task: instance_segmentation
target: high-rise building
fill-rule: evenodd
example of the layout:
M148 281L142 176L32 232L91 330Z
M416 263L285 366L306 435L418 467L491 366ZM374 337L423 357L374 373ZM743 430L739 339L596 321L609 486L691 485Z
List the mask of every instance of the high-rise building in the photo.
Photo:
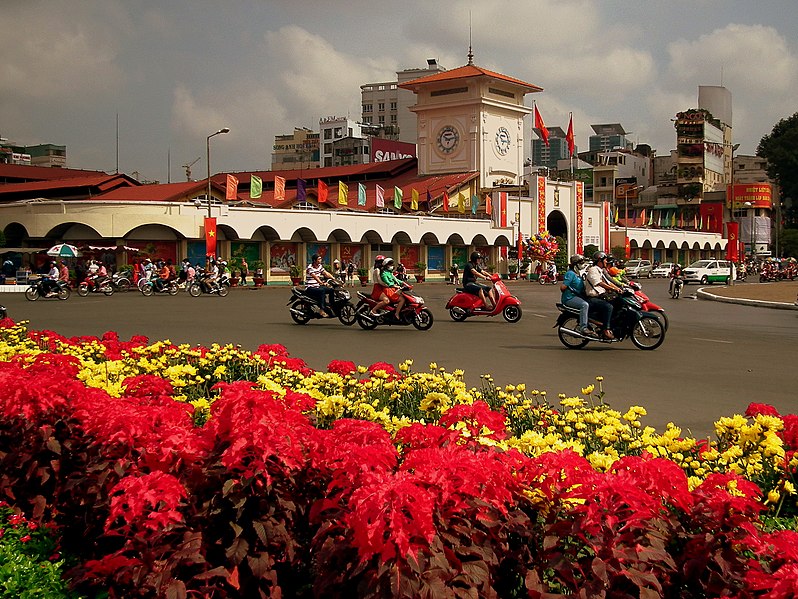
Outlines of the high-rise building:
M271 170L285 170L319 168L319 134L307 128L295 128L293 134L288 134L275 136L271 164Z
M539 167L545 167L553 170L557 169L557 164L558 160L566 159L569 157L566 133L561 127L547 127L549 144L548 147L538 133L538 138L532 140L532 164Z
M595 133L589 137L589 150L604 152L615 150L622 150L631 149L633 145L626 137L627 133L619 122L610 124L602 124L590 125Z

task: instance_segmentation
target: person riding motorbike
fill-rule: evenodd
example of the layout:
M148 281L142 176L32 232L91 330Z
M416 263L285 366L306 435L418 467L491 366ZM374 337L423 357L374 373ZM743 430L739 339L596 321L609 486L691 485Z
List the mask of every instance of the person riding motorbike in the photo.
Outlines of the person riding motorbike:
M672 268L670 274L669 293L673 293L674 283L677 278L681 278L683 274L682 267L679 263L675 263Z
M629 283L625 276L624 266L623 262L608 255L606 272L612 282L619 286L626 285Z
M383 289L382 293L385 300L381 300L376 304L371 312L372 315L378 315L380 311L390 304L395 304L396 306L394 314L398 317L405 303L405 297L400 291L404 285L394 274L394 262L392 258L385 258L382 263L381 272L380 276Z
M159 270L158 274L158 278L153 282L153 286L156 292L161 292L171 277L171 273L167 264L161 260L158 264Z
M477 250L471 253L469 262L466 263L463 274L463 289L468 293L479 296L487 310L492 310L496 304L492 286L481 284L476 282L477 278L481 278L487 280L491 279L478 264L481 256ZM491 298L489 303L487 298Z
M374 267L372 271L372 278L373 286L371 296L377 303L370 312L372 316L377 315L378 311L389 303L389 299L384 291L384 287L381 281L381 270L385 257L382 255L376 255L374 263Z
M619 292L621 291L620 287L610 282L604 273L608 256L603 252L598 252L593 255L592 265L588 268L585 276L586 290L586 294L591 308L601 316L603 328L602 335L607 339L613 339L614 335L610 329L610 325L613 309L613 305L604 299L608 290Z
M327 279L334 279L334 276L325 269L322 263L322 257L317 254L312 254L312 262L306 267L306 282L305 293L318 301L321 311L327 319L335 316L327 307L327 298L333 292L325 283Z
M49 271L42 277L42 291L44 291L44 297L52 297L57 295L59 272L55 261L51 261Z
M579 317L578 321L579 331L583 334L591 334L591 330L588 327L588 316L590 304L585 297L585 283L579 273L587 259L581 254L574 254L569 260L569 268L564 277L564 281L560 287L562 293L561 300L562 304L579 310Z

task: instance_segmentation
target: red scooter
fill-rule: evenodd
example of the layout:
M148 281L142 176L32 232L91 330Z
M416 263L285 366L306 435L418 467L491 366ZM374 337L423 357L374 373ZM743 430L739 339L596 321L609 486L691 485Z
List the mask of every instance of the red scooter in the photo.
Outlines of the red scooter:
M540 285L551 284L557 284L557 279L556 275L552 275L547 271L540 273L538 281Z
M635 281L629 282L629 286L634 292L634 294L640 304L643 311L649 312L658 319L661 323L664 331L667 331L669 324L668 319L663 308L651 301L649 297L643 292L640 284Z
M412 293L412 286L406 283L400 291L406 300L400 314L395 314L395 304L390 304L378 315L371 315L370 311L378 302L368 294L361 292L357 292L359 302L355 309L357 322L363 329L370 330L375 328L379 325L398 325L403 326L412 325L419 330L428 330L433 325L434 319L432 313L424 304L423 298Z
M505 320L511 323L519 322L522 315L520 300L511 294L498 274L493 273L491 279L497 300L495 307L491 310L486 308L479 296L465 292L463 288L458 288L455 294L448 301L446 306L452 319L456 321L463 321L472 316L495 316L501 313Z

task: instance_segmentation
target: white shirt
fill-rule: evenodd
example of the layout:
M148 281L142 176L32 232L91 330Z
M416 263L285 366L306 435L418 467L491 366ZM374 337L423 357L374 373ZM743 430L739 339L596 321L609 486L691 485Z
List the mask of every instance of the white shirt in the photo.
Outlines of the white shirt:
M319 279L324 280L324 266L321 264L316 267L312 263L307 266L306 271L306 286L311 287L316 287L320 286L320 284L313 275L316 275Z

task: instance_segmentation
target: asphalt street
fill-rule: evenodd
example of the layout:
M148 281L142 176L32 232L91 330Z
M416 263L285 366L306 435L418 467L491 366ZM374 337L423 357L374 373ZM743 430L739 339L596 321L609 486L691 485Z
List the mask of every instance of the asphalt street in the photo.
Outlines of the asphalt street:
M643 280L643 290L669 313L670 325L664 344L655 351L640 351L629 341L608 345L592 343L580 351L563 348L553 327L557 315L558 287L526 282L510 282L510 288L522 302L523 318L515 325L498 318L474 318L461 323L452 321L444 307L454 288L442 283L426 283L415 286L435 315L434 327L424 333L411 327L381 327L372 331L343 326L336 320L315 320L302 327L293 323L286 307L291 288L284 286L232 290L227 298L204 295L195 299L186 294L145 297L138 292L81 298L74 293L68 301L44 300L29 303L21 293L1 294L0 299L15 320L28 320L32 329L49 329L66 336L99 335L114 329L125 339L135 334L189 344L234 343L251 350L263 343L281 343L313 368L324 369L331 359L347 359L366 366L376 361L395 363L412 357L414 370L426 370L432 361L450 371L461 368L469 385L480 386L482 374L490 374L498 385L525 383L528 389L545 390L552 400L560 393L574 395L602 375L606 401L623 412L630 405L643 405L649 412L643 423L661 429L671 420L692 435L707 435L718 417L744 411L749 402L771 403L784 413L797 412L798 370L795 366L795 341L798 337L798 313L693 299L697 287L688 285L682 300L669 299L666 280Z

